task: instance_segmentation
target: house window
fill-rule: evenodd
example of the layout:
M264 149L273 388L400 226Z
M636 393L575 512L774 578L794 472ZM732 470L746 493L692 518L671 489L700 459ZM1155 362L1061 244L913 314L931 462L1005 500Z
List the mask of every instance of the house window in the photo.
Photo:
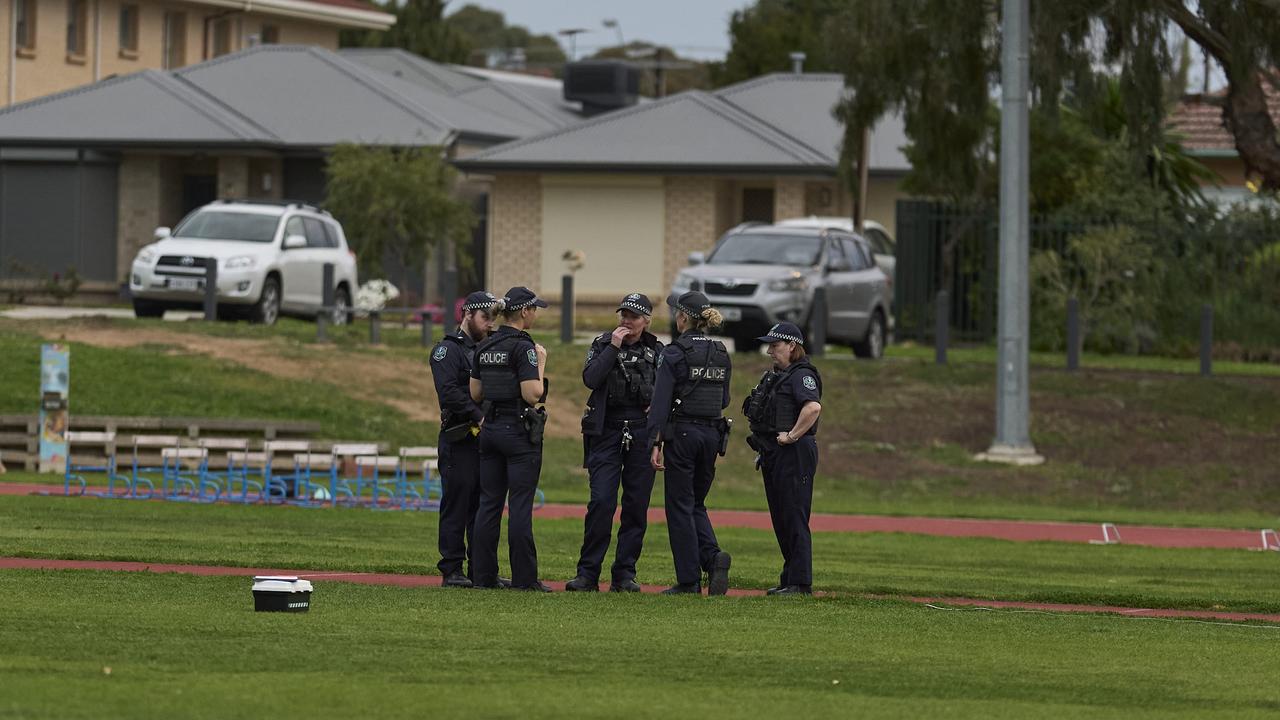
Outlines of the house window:
M66 45L68 55L75 58L83 58L86 54L86 44L87 12L88 4L87 0L68 0L67 7L68 8Z
M37 0L16 0L16 47L19 52L25 51L29 53L35 49L36 43L36 30Z
M260 42L263 44L279 44L279 26L276 25L264 24L261 29Z
M164 16L163 35L163 68L168 69L175 69L185 66L185 46L186 32L185 13L175 12L166 12Z
M212 57L218 57L227 54L231 52L232 34L232 24L230 19L219 19L214 23L212 31L213 36L212 41Z
M138 49L139 27L139 8L137 4L124 4L120 6L119 25L119 46L120 54L124 56L136 57Z

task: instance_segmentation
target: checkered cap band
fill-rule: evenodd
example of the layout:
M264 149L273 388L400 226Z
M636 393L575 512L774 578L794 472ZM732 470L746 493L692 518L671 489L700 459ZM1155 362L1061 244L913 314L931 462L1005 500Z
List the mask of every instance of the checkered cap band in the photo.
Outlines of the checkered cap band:
M626 308L646 316L651 314L651 309L645 307L636 301L625 300L619 305L619 309Z

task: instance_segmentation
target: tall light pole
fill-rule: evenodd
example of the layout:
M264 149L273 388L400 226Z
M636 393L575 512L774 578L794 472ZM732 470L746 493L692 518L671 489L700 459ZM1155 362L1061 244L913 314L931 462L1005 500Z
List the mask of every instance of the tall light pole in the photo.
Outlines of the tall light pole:
M614 18L604 18L602 22L603 27L615 30L618 38L618 45L621 49L625 47L625 42L622 30L619 21Z
M996 434L992 447L978 459L1022 465L1041 464L1045 459L1036 452L1029 435L1029 379L1028 364L1029 332L1029 207L1028 203L1029 167L1028 99L1029 91L1029 0L1003 0L1002 35L1002 90L1000 178L999 330L997 364Z
M569 38L570 46L570 50L569 59L571 62L576 60L576 36L589 30L585 28L568 28L559 30L558 34Z

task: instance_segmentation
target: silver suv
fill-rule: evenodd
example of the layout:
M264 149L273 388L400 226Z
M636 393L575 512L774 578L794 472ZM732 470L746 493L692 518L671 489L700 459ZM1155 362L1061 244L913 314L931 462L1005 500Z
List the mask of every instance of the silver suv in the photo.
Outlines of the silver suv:
M733 338L738 351L752 351L760 345L755 339L779 321L796 322L810 337L823 310L814 311L815 290L823 287L826 306L826 335L829 342L849 343L858 357L880 358L892 326L890 280L876 264L873 251L865 237L833 228L791 227L745 223L727 232L707 257L698 251L689 255L690 266L678 273L671 291L677 295L689 290L701 290L725 317L724 333Z

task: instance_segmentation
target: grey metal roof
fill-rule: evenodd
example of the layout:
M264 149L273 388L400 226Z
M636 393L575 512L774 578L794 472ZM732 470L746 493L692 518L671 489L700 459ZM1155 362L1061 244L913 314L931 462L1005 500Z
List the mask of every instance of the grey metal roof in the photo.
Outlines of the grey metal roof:
M456 162L459 167L478 170L531 168L564 169L588 166L627 170L681 169L691 171L731 170L783 172L829 172L829 158L735 107L701 91L688 91L659 101L609 113L557 131L524 140L513 142Z
M483 80L458 71L447 65L435 62L399 48L343 48L337 52L344 57L368 66L374 69L438 91L449 93L479 84L483 84Z
M201 144L275 144L281 140L270 131L243 117L204 94L200 89L168 73L152 70L145 70L126 76L112 78L90 85L0 109L0 143L11 145L81 143L87 138L106 144L128 144L147 143L163 145Z
M768 75L721 89L716 95L775 126L831 157L833 163L837 163L844 128L831 111L845 94L843 77L838 74L816 73L778 73ZM907 171L911 166L899 148L908 143L901 117L895 114L883 117L872 130L869 157L869 169L873 171Z
M0 109L0 144L108 146L123 145L247 146L289 148L320 148L343 142L411 146L448 144L456 135L491 143L525 136L542 128L383 72L319 48L267 44L171 72L147 70Z
M455 162L461 169L474 171L519 170L630 169L692 171L753 171L779 173L835 174L843 128L830 112L845 91L840 74L773 74L710 93L691 91L494 148ZM898 173L911 169L899 148L907 142L900 118L887 116L873 131L869 165L872 173Z

